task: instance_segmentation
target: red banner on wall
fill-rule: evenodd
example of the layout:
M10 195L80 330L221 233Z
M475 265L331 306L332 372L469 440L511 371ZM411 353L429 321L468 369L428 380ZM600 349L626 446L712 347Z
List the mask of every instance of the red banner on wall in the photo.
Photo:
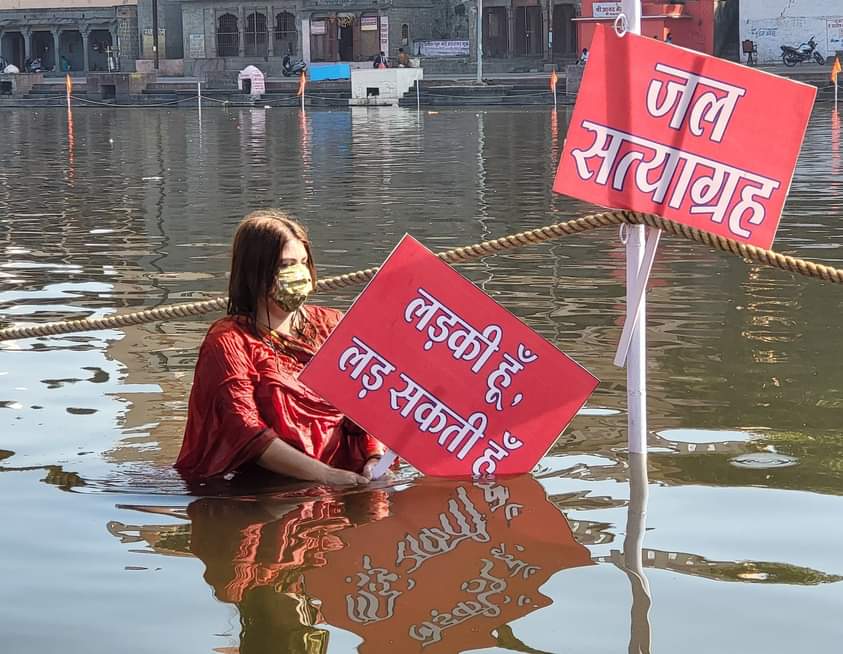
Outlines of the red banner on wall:
M712 233L767 249L772 245L815 97L817 88L631 33L619 38L612 29L597 27L555 181L553 190L604 206L655 214Z
M556 440L596 386L596 379L409 236L405 236L301 375L300 380L426 474L444 476L528 473Z

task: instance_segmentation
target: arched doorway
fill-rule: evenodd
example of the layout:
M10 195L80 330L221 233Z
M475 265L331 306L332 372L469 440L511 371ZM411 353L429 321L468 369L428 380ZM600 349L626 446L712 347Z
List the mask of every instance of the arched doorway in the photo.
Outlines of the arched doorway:
M276 15L275 21L274 40L274 52L278 57L288 53L293 55L296 51L298 37L296 28L294 15L288 12L284 11Z
M111 34L108 30L102 29L95 29L90 32L89 39L89 70L94 72L99 71L109 71L108 58L110 50L113 44Z
M31 59L40 58L42 67L47 71L53 71L56 65L55 46L53 35L51 31L33 31L31 45Z
M232 14L224 14L218 18L216 35L217 45L217 55L220 57L234 57L239 56L239 34L238 21L237 17Z
M19 32L7 32L2 35L2 40L0 40L0 53L7 63L17 66L21 70L23 70L25 57L25 47L23 35Z
M253 12L248 15L246 19L245 35L245 55L249 57L267 57L268 48L268 41L267 18L265 14L258 12Z
M82 36L80 32L76 30L69 30L60 32L59 43L59 71L80 71L84 70L84 57Z

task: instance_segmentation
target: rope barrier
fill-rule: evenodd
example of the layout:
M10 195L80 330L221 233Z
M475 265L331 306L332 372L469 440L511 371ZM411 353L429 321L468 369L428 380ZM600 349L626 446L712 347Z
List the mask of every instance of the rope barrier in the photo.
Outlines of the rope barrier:
M679 236L740 257L747 261L752 261L808 277L839 284L843 283L843 270L749 245L676 223L658 216L624 211L611 211L562 222L439 253L437 257L449 263L459 263L528 245L533 245L603 227L625 224L640 224L660 229L669 234ZM87 331L101 330L198 315L226 309L228 297L220 297L215 299L191 303L164 306L121 315L55 322L32 326L0 328L0 341ZM317 283L317 290L335 290L366 283L376 275L378 266L321 280Z

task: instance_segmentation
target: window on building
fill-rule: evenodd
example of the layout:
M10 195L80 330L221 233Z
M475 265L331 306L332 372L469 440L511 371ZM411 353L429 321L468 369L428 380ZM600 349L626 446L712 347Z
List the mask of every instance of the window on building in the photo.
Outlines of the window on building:
M401 27L401 43L405 46L409 44L409 25L405 22Z
M246 17L245 40L245 55L251 57L265 57L267 54L268 32L267 25L267 18L265 14L258 12L253 12Z
M461 17L465 16L466 11L465 6L466 5L460 4L454 8L454 12L456 16Z
M274 51L276 55L281 56L288 53L292 54L295 52L297 43L297 32L294 15L285 11L276 15L274 35L275 42L274 47Z
M218 21L216 37L217 41L217 53L219 57L234 57L239 55L239 37L238 18L232 14L227 13L219 17Z

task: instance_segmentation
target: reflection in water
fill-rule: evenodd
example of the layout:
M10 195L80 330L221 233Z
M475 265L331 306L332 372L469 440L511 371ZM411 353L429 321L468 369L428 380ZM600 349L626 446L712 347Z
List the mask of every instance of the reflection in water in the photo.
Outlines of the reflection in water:
M318 625L329 624L358 634L364 640L359 652L403 651L450 652L486 647L505 641L510 648L519 641L505 625L551 603L538 589L557 571L593 563L586 548L576 542L563 515L547 499L539 482L527 476L496 481L466 482L423 480L407 489L382 488L291 503L291 497L202 498L189 505L184 513L175 508L132 507L191 520L190 527L135 527L110 522L109 531L127 543L145 539L159 554L193 554L205 564L205 578L218 600L236 605L241 615L240 651L244 653L268 651L324 652L329 634Z
M629 453L630 497L627 515L627 525L624 543L624 557L625 571L629 579L632 591L631 630L629 649L629 654L650 654L651 632L649 617L651 598L649 583L644 573L643 558L643 541L646 528L646 515L649 490L646 454Z

